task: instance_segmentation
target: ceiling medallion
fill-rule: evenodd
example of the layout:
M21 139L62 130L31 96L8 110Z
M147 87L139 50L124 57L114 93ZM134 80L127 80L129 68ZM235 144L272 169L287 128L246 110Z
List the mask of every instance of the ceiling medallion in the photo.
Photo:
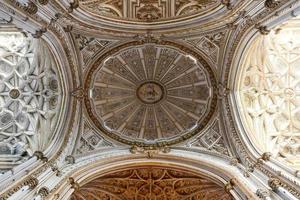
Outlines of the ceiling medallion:
M164 90L162 85L153 81L150 81L143 83L138 87L136 92L137 94L137 96L141 101L142 102L146 104L155 104L162 100L162 99L164 96Z
M213 115L217 100L215 92L216 82L212 70L204 60L195 52L183 46L170 42L165 41L146 43L139 41L135 41L123 45L102 56L90 69L85 84L85 102L89 116L96 126L103 132L109 136L119 141L130 145L149 146L162 146L174 144L189 138L198 133L205 127Z

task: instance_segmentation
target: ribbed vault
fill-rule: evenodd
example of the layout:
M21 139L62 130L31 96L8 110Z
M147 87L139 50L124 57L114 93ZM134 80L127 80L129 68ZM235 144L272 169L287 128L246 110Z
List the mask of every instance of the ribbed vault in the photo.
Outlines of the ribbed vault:
M233 199L230 194L226 193L224 188L206 177L197 175L184 170L184 171L167 167L149 166L143 166L119 171L107 174L97 178L87 183L74 192L70 200L148 200L229 200Z
M240 109L242 120L247 132L254 144L263 152L272 152L275 157L293 167L300 168L300 106L300 73L299 69L300 57L300 33L299 29L300 25L300 21L297 17L273 29L269 35L259 36L248 46L242 65L243 70L241 75L238 94L240 102Z

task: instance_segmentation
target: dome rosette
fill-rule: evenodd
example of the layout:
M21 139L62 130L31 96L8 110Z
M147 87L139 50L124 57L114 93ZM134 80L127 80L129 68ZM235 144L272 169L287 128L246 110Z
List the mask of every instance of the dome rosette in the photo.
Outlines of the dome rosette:
M216 84L212 71L207 64L198 54L183 47L169 42L163 42L165 44L132 42L121 47L112 53L96 62L89 71L86 83L86 87L89 91L86 97L86 104L88 113L91 118L99 129L108 135L122 142L129 144L149 145L160 144L173 144L184 140L198 133L206 126L214 112L216 104L216 96L214 88Z

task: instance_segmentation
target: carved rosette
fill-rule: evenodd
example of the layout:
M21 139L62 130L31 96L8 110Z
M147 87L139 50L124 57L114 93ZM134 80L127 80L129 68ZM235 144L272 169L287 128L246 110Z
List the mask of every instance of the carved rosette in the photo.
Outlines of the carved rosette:
M168 42L162 42L165 44L151 43L132 42L113 50L109 53L98 60L89 71L85 87L85 101L90 118L98 128L109 136L127 144L142 146L151 146L159 144L170 145L184 140L198 133L204 128L211 118L214 111L217 99L216 89L216 83L212 71L206 62L196 53L184 47Z

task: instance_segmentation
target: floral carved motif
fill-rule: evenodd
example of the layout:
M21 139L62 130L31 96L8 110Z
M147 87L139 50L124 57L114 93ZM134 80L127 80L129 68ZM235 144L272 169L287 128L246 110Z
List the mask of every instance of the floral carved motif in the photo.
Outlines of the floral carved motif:
M61 96L60 85L56 70L56 64L46 45L40 40L25 37L22 33L0 33L0 114L0 155L11 156L15 163L29 156L32 156L35 151L43 151L47 146L48 141L52 139L56 126L60 106Z
M242 74L241 85L238 93L243 109L241 110L243 122L250 136L259 149L264 152L270 152L278 159L283 161L296 168L300 168L300 139L299 135L300 131L300 115L299 104L300 92L299 71L300 55L298 50L300 45L299 37L300 33L297 29L293 29L300 20L295 18L294 20L271 31L269 35L263 36L259 36L251 45L243 63L244 70Z
M121 171L100 177L82 186L72 195L71 200L81 200L85 199L94 200L98 199L109 200L115 200L119 199L126 200L229 200L233 199L230 194L226 193L225 189L212 181L185 171L183 172L178 170L158 168L156 167L145 167L141 168Z
M175 18L179 16L187 16L200 13L217 6L221 3L216 0L152 0L143 0L139 1L133 0L127 0L123 1L115 0L110 0L106 1L102 0L80 0L80 7L83 9L98 15L107 17L120 18L128 20L149 21L154 21L164 19Z

